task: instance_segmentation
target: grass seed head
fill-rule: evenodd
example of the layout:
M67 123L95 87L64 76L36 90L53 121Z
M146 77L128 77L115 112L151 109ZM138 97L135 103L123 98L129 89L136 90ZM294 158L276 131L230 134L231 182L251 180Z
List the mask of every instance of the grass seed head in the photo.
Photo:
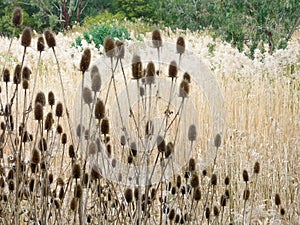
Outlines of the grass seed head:
M47 44L49 48L54 48L56 45L56 41L54 35L50 30L46 30L44 33L44 36Z
M77 184L77 185L74 190L74 197L79 198L81 198L82 194L82 190L83 192L81 185L82 184Z
M215 217L218 217L220 212L218 207L216 206L213 207L213 212Z
M19 7L18 7L14 9L12 17L12 22L15 27L19 27L22 24L23 20L23 16L22 9Z
M95 142L91 142L89 146L89 155L92 156L96 154L97 152L97 144Z
M51 112L49 112L46 117L45 122L45 130L50 131L54 122L53 115Z
M181 180L181 176L179 175L177 175L176 184L177 188L180 188L181 186L181 182L182 184Z
M210 217L210 208L208 207L206 207L205 212L205 217L208 221Z
M62 134L63 130L62 126L61 126L59 123L56 129L56 130L58 134Z
M166 148L166 146L164 138L162 136L158 136L156 141L157 145L158 151L161 153L165 152Z

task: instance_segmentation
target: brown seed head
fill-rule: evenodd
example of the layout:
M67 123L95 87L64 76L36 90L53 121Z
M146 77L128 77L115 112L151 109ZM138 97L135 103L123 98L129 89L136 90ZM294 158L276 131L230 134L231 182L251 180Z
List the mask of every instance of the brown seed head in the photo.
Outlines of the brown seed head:
M34 113L35 120L41 121L43 118L43 106L39 103L38 102L35 106Z
M181 186L181 176L179 175L177 175L176 184L177 188L180 188Z
M211 185L215 186L216 184L217 186L217 178L216 174L213 174L211 178Z
M153 135L154 130L154 126L152 121L150 119L148 122L147 120L145 132L146 136L150 136Z
M79 164L77 163L76 162L73 166L72 170L72 174L73 178L78 179L80 178L81 174L81 169Z
M22 81L22 87L25 91L26 90L29 88L29 81L25 79Z
M153 30L152 35L152 39L153 47L156 48L160 48L162 45L162 40L160 31L158 29L154 29L156 30Z
M250 191L247 187L247 189L245 189L243 194L243 198L246 202L249 198L250 196Z
M195 171L196 167L196 162L194 158L190 158L189 163L189 171L191 171L191 172Z
M16 84L20 84L21 80L21 65L19 64L17 64L14 71L13 83Z
M169 66L169 70L168 75L171 79L172 77L172 80L177 77L178 71L177 65L176 61L171 61L170 65Z
M41 138L43 139L40 139L39 144L39 149L42 153L42 151L47 151L47 142L45 138Z
M143 72L142 66L141 57L137 55L134 55L132 61L132 73L133 79L137 80L138 79L142 78L143 74L142 72Z
M124 43L118 40L117 39L115 43L117 47L117 58L121 58L120 59L124 58L125 52Z
M210 217L210 208L207 207L205 211L205 216L208 221Z
M278 206L282 203L281 202L280 196L277 192L275 195L275 205Z
M77 208L78 203L77 198L73 197L70 204L70 209L73 211L75 211Z
M54 122L53 116L51 112L49 112L46 117L45 122L45 130L50 131L50 129L51 129Z
M32 32L30 27L25 27L22 33L21 40L21 45L25 47L29 47L31 43L32 37Z
M55 198L54 201L55 208L59 210L61 208L61 204L59 199Z
M46 30L44 33L44 34L46 41L47 44L49 48L54 48L56 46L56 42L55 38L53 34L50 30Z
M12 17L12 22L15 27L19 27L22 23L23 21L23 16L22 9L18 7L16 9L15 7Z
M189 83L184 80L183 79L180 85L179 93L179 97L186 98L188 96L189 92Z
M30 80L30 76L32 72L26 65L23 69L22 74L22 78L25 79Z
M130 145L130 154L134 157L138 156L137 155L137 146L135 142L132 142Z
M186 71L183 76L183 80L184 80L189 83L191 83L191 77L190 76Z
M222 135L218 134L215 136L214 143L215 147L218 148L220 147L221 143L221 136Z
M58 102L56 106L56 110L55 113L57 117L62 117L63 113L63 106L61 102Z
M90 104L93 102L93 99L91 90L87 87L86 86L83 90L83 94L82 96L85 103L89 105Z
M98 99L95 107L95 118L99 120L103 119L105 116L105 106L102 100Z
M74 190L74 196L77 198L81 198L82 194L82 189L81 184L77 184L77 185Z
M167 159L174 151L174 144L171 142L169 142L166 147L165 156Z
M13 180L9 180L8 183L8 188L10 192L13 192L15 187L15 184Z
M182 54L185 52L185 42L184 38L180 36L180 38L179 36L177 40L176 47L177 53Z
M102 118L101 127L101 133L105 135L106 135L108 134L110 129L109 122L108 118L104 118L103 120Z
M62 126L59 124L58 125L56 129L58 134L62 134L63 130Z
M127 188L124 193L125 199L127 203L131 203L133 199L133 193L132 189L128 188Z
M248 182L249 180L249 176L247 170L243 170L243 175L242 173L244 182Z
M69 147L69 157L71 158L75 158L75 152L74 147L75 146L71 145Z
M55 103L55 96L53 92L51 90L48 94L48 104L52 107Z
M260 163L259 162L255 162L254 169L254 173L257 174L260 172Z
M94 75L92 79L92 85L91 87L93 92L99 92L101 87L101 79L99 75Z
M35 104L39 103L43 106L47 105L46 104L46 100L45 95L43 92L38 92L40 93L37 93L35 101Z
M106 55L106 56L111 58L115 56L115 45L113 40L111 40L113 39L109 37L108 39L107 37L104 43L104 47Z
M230 181L230 180L228 176L226 176L224 181L225 185L229 185Z
M6 83L10 82L10 73L8 69L6 67L3 74L3 81Z
M168 217L170 221L173 221L175 217L175 209L171 209L171 211L169 213Z
M44 37L42 36L40 36L37 41L37 50L40 52L44 51L45 47Z
M193 124L189 126L188 135L189 142L190 140L191 142L196 140L197 134L196 126Z
M67 135L68 134L64 133L62 135L62 143L64 146L67 142Z
M280 211L281 216L284 216L285 214L285 209L283 208L281 208Z
M164 138L162 136L158 136L156 141L157 143L157 147L159 152L161 153L165 152L166 148L166 146Z
M83 73L88 70L90 64L91 58L91 50L88 48L86 48L83 53L82 56L80 64L80 71L84 72Z
M31 162L35 164L36 164L40 163L41 159L40 152L36 149L34 149L32 153L32 155Z
M201 197L201 192L199 187L197 187L194 192L193 197L195 201L200 201Z
M219 213L219 208L216 206L214 206L213 211L215 217L218 217L220 212Z
M199 178L197 174L193 174L190 182L192 187L195 188L197 188L199 185Z
M154 84L155 80L155 66L153 62L152 61L148 63L146 71L146 84Z
M97 153L97 144L95 142L91 142L89 146L89 155L93 156L94 155Z
M222 195L221 198L220 203L222 207L225 207L226 205L226 199L227 199L226 195Z

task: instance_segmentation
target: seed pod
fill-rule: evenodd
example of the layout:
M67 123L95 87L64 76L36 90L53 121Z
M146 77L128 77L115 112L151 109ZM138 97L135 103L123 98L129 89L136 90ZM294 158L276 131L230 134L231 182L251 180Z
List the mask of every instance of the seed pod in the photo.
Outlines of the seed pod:
M99 120L103 119L105 116L105 106L103 102L103 101L98 99L98 100L95 107L95 118Z
M185 52L185 43L184 38L180 36L180 38L179 36L177 40L176 47L177 53L182 54Z
M278 206L282 203L281 202L280 196L277 192L275 195L275 205Z
M67 135L68 134L64 133L62 135L62 143L64 146L67 142Z
M188 96L189 92L189 83L184 80L183 80L180 85L179 93L179 97L186 98Z
M110 128L109 124L109 120L107 118L103 118L105 119L102 119L101 126L101 133L105 135L107 135L109 132Z
M257 174L260 172L260 163L259 162L255 162L254 169L254 173Z
M160 48L162 45L162 40L160 32L158 29L154 29L156 30L153 30L152 35L152 39L153 47L156 48Z
M52 107L55 103L55 96L53 92L51 90L48 94L48 103L51 107L52 109Z
M14 71L13 83L16 84L20 84L21 80L21 65L19 64L17 64Z
M15 187L15 184L13 180L9 180L8 183L8 188L10 192L13 192Z
M220 203L222 207L225 207L226 205L226 201L227 197L224 195L222 195L221 198Z
M56 129L56 130L58 134L62 134L63 130L62 126L61 126L59 123Z
M37 50L40 52L44 51L45 47L45 44L43 36L39 36L41 37L38 37L37 44Z
M125 146L126 144L126 139L124 135L122 135L120 139L120 142L122 146Z
M205 211L205 216L208 221L210 217L210 209L207 207Z
M201 197L201 192L199 187L197 187L194 192L193 197L195 201L200 201Z
M229 185L230 181L230 180L228 176L226 176L224 181L225 185Z
M180 215L178 214L176 214L174 222L177 223L179 223L180 219Z
M82 96L84 100L85 103L89 105L90 104L93 102L93 99L91 90L87 87L86 86L83 90L83 92Z
M57 117L62 117L63 113L63 106L61 102L58 102L56 106L56 111L55 112Z
M118 40L117 39L115 43L117 47L117 58L121 58L120 59L124 58L125 52L124 43Z
M26 90L29 88L29 84L28 80L24 79L22 83L22 87L25 91Z
M213 174L211 178L211 185L216 186L217 184L217 178L216 174Z
M43 106L47 105L46 104L46 100L45 95L43 92L38 92L40 93L37 93L35 101L35 104L39 103Z
M127 188L124 193L125 199L127 203L131 203L133 199L133 194L132 190L133 189Z
M197 174L193 174L190 182L192 187L195 188L197 188L199 185L199 178Z
M22 33L21 38L21 45L25 47L25 48L30 46L32 38L32 32L30 27L25 27Z
M30 76L32 72L26 65L23 69L22 74L22 78L28 80L30 80Z
M281 216L284 216L285 214L285 209L283 208L281 208L280 211Z
M45 122L45 130L50 131L54 122L53 116L51 112L49 112L46 117Z
M51 172L48 176L49 185L50 184L52 184L54 179L53 174Z
M170 65L169 66L169 71L168 75L171 79L172 77L172 81L174 78L177 78L178 70L176 61L171 61Z
M55 38L53 34L50 30L46 30L44 33L44 34L46 41L47 44L49 48L54 48L56 46L56 42Z
M155 83L155 66L153 62L152 61L148 63L146 70L146 84L150 84L150 85Z
M41 121L43 118L43 108L41 104L39 103L38 102L35 106L34 113L35 120Z
M215 147L218 148L220 147L221 143L221 136L222 135L218 134L215 136L214 143Z
M78 179L80 178L81 174L81 169L79 164L77 163L76 162L73 166L72 170L72 174L73 178Z
M169 213L168 217L170 221L173 221L175 217L175 211L176 210L172 209L171 210Z
M12 22L15 27L18 27L22 24L23 20L23 16L22 9L20 7L16 7L18 8L15 8L12 16Z
M218 207L216 206L214 206L213 211L215 217L218 217L220 212L219 211Z
M196 167L196 162L194 158L190 158L189 163L189 171L191 171L191 172L195 171Z
M131 155L129 155L127 159L128 164L132 164L133 162L133 156Z
M133 79L137 80L138 79L142 78L142 66L141 57L137 55L134 55L132 61L132 73Z
M180 188L181 186L181 177L182 176L178 175L176 180L176 184L177 188Z
M205 176L207 175L207 170L205 168L202 172L202 175Z
M3 74L3 81L6 83L10 82L10 73L8 69L6 67Z
M115 49L114 40L113 42L112 38L109 37L108 39L107 37L104 43L104 47L106 55L106 56L111 58L115 56Z
M89 48L86 48L83 53L82 56L80 64L80 71L84 72L83 73L88 70L90 64L91 58L91 52Z
M247 170L243 170L243 178L244 182L248 182L249 180L249 176Z

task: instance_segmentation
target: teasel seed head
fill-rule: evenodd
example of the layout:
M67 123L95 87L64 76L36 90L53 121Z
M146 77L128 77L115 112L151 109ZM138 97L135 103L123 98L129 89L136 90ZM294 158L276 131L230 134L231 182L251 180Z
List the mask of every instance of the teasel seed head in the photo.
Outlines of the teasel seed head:
M46 117L45 122L45 130L50 131L54 122L53 116L51 112L49 112Z
M284 216L285 214L285 209L283 208L281 208L280 211L281 216Z
M102 100L98 99L95 107L95 118L99 120L103 119L105 116L105 106Z
M196 126L193 124L189 126L188 135L189 142L190 140L191 142L196 140L197 134Z
M182 80L181 84L180 82L179 97L186 98L188 96L189 92L189 83L184 80Z
M89 146L89 155L92 156L96 154L97 152L97 144L95 142L91 142Z
M177 223L181 222L180 221L180 215L178 214L176 214L174 222Z
M190 158L189 163L189 171L193 172L194 171L196 170L196 162L194 158Z
M116 43L117 49L117 58L122 59L124 58L125 52L124 43L122 41L116 40L115 45Z
M186 71L183 76L183 80L184 80L188 83L190 84L191 82L191 77L190 76Z
M49 183L50 184L52 184L54 179L54 177L52 173L49 173L48 177Z
M63 113L63 106L61 102L58 102L56 106L56 108L55 113L56 117L62 117Z
M56 45L56 41L54 35L50 30L46 30L44 33L44 36L47 44L49 48L54 48Z
M48 103L51 107L52 109L52 107L55 103L55 96L53 92L51 90L48 94Z
M132 59L132 76L134 80L138 80L138 79L142 78L143 74L142 71L143 73L142 64L141 57L138 55L134 55Z
M77 137L81 137L81 135L84 135L85 127L83 125L79 124L78 124L76 129L76 133Z
M109 133L110 129L109 122L108 118L104 118L103 120L102 118L101 127L101 133L105 135L107 135Z
M12 17L12 22L15 27L19 27L22 24L23 20L23 16L22 9L19 7L18 7L14 9Z
M158 48L162 47L162 40L160 31L158 29L154 29L156 30L153 30L152 35L152 40L153 46L154 48Z
M91 175L89 176L91 176L91 180L99 180L101 177L101 171L97 166L93 166L91 171Z
M152 61L147 64L146 75L146 84L150 84L150 85L155 83L155 66L153 62Z
M215 147L218 148L220 147L221 143L221 135L219 133L215 136L214 143Z
M32 178L29 183L29 188L30 192L33 192L34 188L35 180Z
M59 195L58 196L61 201L64 197L64 195L65 195L63 186L62 185L59 191Z
M44 37L43 36L39 36L41 37L38 37L37 44L37 50L40 52L44 51L45 47Z
M216 186L217 184L217 178L216 174L212 174L211 181L211 185Z
M67 135L68 134L64 133L62 135L62 143L64 146L67 142Z
M64 186L64 180L60 177L58 177L56 183L57 181L57 185L60 186Z
M6 83L10 82L10 73L8 69L6 67L3 74L3 81Z
M40 139L39 144L39 149L42 153L42 151L47 151L47 142L45 138L41 138L43 139Z
M73 212L74 211L77 209L78 201L77 203L77 198L73 197L70 204L70 208Z
M206 207L205 212L205 216L208 221L210 217L210 208Z
M126 139L125 135L122 135L120 139L120 142L122 146L125 146L126 144Z
M12 179L14 179L14 170L12 169L10 169L7 176L7 180Z
M174 151L174 144L171 142L169 142L166 147L165 156L165 158L168 158Z
M83 92L82 96L84 100L85 103L89 105L90 104L93 102L93 99L91 90L87 87L86 86L83 90Z
M19 64L18 63L15 67L13 81L14 84L20 84L21 80L21 65Z
M114 158L113 158L111 163L113 168L115 168L117 163L117 160Z
M69 156L71 159L75 158L75 152L74 147L75 146L71 145L69 147Z
M249 176L247 170L243 170L243 174L242 174L244 182L246 182L246 184L249 180Z
M91 79L93 79L94 76L100 76L100 73L98 67L95 65L93 65L90 72Z
M62 134L63 130L62 126L59 124L58 123L56 130L58 134Z
M35 104L39 103L43 106L45 106L46 102L45 94L42 92L38 92L40 93L37 93L35 101Z
M176 47L177 53L182 54L185 52L185 42L184 38L180 36L180 38L179 36L177 40Z
M61 207L60 200L56 198L55 197L54 202L55 208L59 210Z
M139 91L140 96L143 97L145 94L145 90L143 86L140 86Z
M173 221L175 217L175 209L171 209L171 211L169 213L168 217L170 221Z
M22 82L22 87L25 91L26 90L29 88L29 81L26 79L25 78Z
M193 174L191 179L190 183L193 188L197 188L199 185L199 178L197 174Z
M229 185L230 182L230 178L227 176L226 175L224 182L226 186Z
M247 189L245 189L243 194L243 198L246 202L249 198L250 196L250 191L247 187Z
M193 199L196 201L200 201L201 199L201 191L199 187L197 187L194 192L193 195Z
M30 80L30 76L32 72L26 65L23 69L22 74L22 78L28 80Z
M86 48L83 53L82 56L80 64L80 71L84 72L83 73L88 70L90 64L91 58L91 50L88 48Z
M202 175L205 176L207 175L207 170L205 169L202 170Z
M219 208L216 206L213 207L213 212L215 217L218 217L220 213Z
M73 166L72 171L72 175L74 179L79 179L81 175L81 169L79 164L77 163L76 162Z
M254 169L254 173L257 174L260 172L260 163L259 162L255 162Z
M132 202L133 200L133 192L131 188L127 188L124 193L125 199L128 204Z
M32 32L30 27L25 27L22 33L21 38L21 45L25 47L29 47L31 43L32 37Z
M130 145L130 154L134 157L138 156L137 155L137 146L135 142L132 142Z
M40 152L36 149L34 147L32 154L31 162L35 164L36 164L40 163L41 159Z
M278 206L282 203L281 202L280 196L277 192L275 195L275 205Z
M162 136L158 136L156 141L157 143L157 147L159 152L161 153L165 152L166 148L166 146L164 138Z
M34 110L34 114L35 120L41 121L42 119L43 121L43 106L39 103L38 102L35 106Z
M176 61L171 61L170 65L169 66L169 70L168 75L171 79L172 77L172 81L174 78L177 78L178 70Z
M74 192L74 196L77 198L81 198L82 194L82 189L81 184L77 184L77 186L75 186Z
M113 40L111 39L113 38L108 37L107 39L106 37L104 44L104 48L106 55L106 56L111 58L115 56L115 45Z
M177 175L176 184L177 188L180 188L181 186L181 176L179 175Z
M133 162L133 156L131 155L130 154L127 158L127 162L128 164L132 164Z
M15 188L15 184L13 180L9 180L8 183L8 188L10 192L13 192Z
M82 181L83 187L87 187L89 178L89 174L88 173L84 173L82 179Z
M228 200L230 196L230 193L228 189L225 190L225 195L227 198Z
M93 92L95 92L95 93L100 91L101 85L101 79L99 75L94 75L92 79L92 85L91 87Z

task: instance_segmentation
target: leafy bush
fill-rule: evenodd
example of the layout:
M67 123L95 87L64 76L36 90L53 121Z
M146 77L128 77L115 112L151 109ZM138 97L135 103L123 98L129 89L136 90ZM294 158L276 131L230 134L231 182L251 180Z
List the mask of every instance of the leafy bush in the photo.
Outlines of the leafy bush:
M111 25L108 23L104 23L93 27L91 30L83 32L82 38L81 36L76 38L74 45L75 47L81 46L81 43L83 39L90 43L94 42L96 47L99 48L104 42L106 37L119 38L117 39L124 40L130 40L130 35L127 29L123 26L116 26L115 24Z

